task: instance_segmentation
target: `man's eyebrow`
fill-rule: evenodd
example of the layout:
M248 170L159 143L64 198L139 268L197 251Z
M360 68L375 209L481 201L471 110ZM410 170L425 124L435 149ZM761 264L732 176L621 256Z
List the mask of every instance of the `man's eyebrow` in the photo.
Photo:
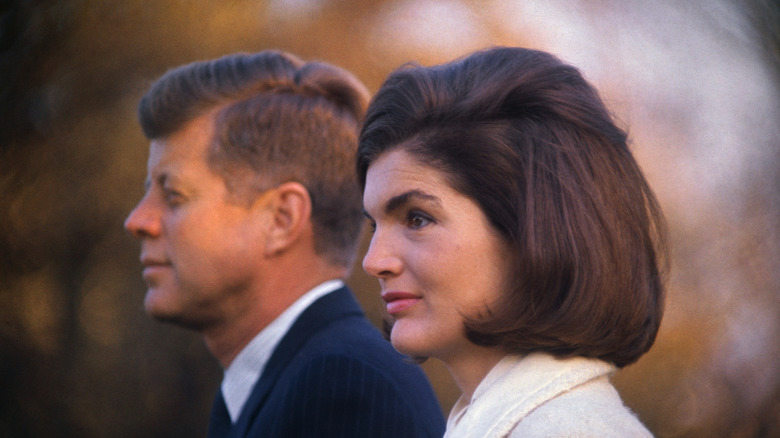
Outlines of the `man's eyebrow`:
M154 178L154 181L158 183L161 186L165 185L166 181L169 179L169 175L166 173L161 173ZM152 176L147 176L147 177L144 182L144 189L148 191L152 184L153 180Z

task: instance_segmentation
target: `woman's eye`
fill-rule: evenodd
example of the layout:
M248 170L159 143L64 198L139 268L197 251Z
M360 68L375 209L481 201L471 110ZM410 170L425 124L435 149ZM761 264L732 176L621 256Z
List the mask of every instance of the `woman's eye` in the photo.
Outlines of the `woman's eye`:
M421 228L427 225L432 222L432 219L425 215L418 212L410 212L407 217L407 221L408 225L412 228Z

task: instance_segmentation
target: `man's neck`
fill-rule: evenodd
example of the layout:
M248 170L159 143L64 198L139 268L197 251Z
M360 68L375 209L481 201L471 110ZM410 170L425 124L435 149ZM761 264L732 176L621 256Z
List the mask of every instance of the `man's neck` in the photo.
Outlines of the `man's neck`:
M202 331L207 347L225 370L235 358L248 343L299 298L314 287L328 280L343 278L346 274L346 269L323 264L308 264L304 263L288 269L282 266L266 279L263 289L233 308L222 322Z

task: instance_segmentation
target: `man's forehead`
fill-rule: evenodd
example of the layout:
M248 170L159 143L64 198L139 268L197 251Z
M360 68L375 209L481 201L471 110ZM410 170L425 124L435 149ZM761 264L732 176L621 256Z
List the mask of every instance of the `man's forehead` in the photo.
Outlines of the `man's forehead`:
M205 166L205 156L194 153L193 149L184 148L161 141L153 140L150 144L148 161L147 166L147 184L152 182L164 184L167 181L174 181L184 172L200 167Z

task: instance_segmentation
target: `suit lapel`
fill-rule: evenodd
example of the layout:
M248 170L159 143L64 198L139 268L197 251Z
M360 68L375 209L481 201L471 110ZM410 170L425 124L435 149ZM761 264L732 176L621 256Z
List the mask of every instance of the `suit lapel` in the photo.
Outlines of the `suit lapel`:
M236 424L231 431L231 437L241 437L245 435L247 430L262 407L281 373L286 369L288 364L299 351L308 339L326 325L336 320L349 316L359 316L363 314L358 304L347 287L343 287L322 297L310 305L298 318L276 348L273 353L246 403Z
M207 437L210 438L220 438L228 436L232 427L230 416L227 409L221 388L220 388L215 396L212 406L212 410L209 422Z

